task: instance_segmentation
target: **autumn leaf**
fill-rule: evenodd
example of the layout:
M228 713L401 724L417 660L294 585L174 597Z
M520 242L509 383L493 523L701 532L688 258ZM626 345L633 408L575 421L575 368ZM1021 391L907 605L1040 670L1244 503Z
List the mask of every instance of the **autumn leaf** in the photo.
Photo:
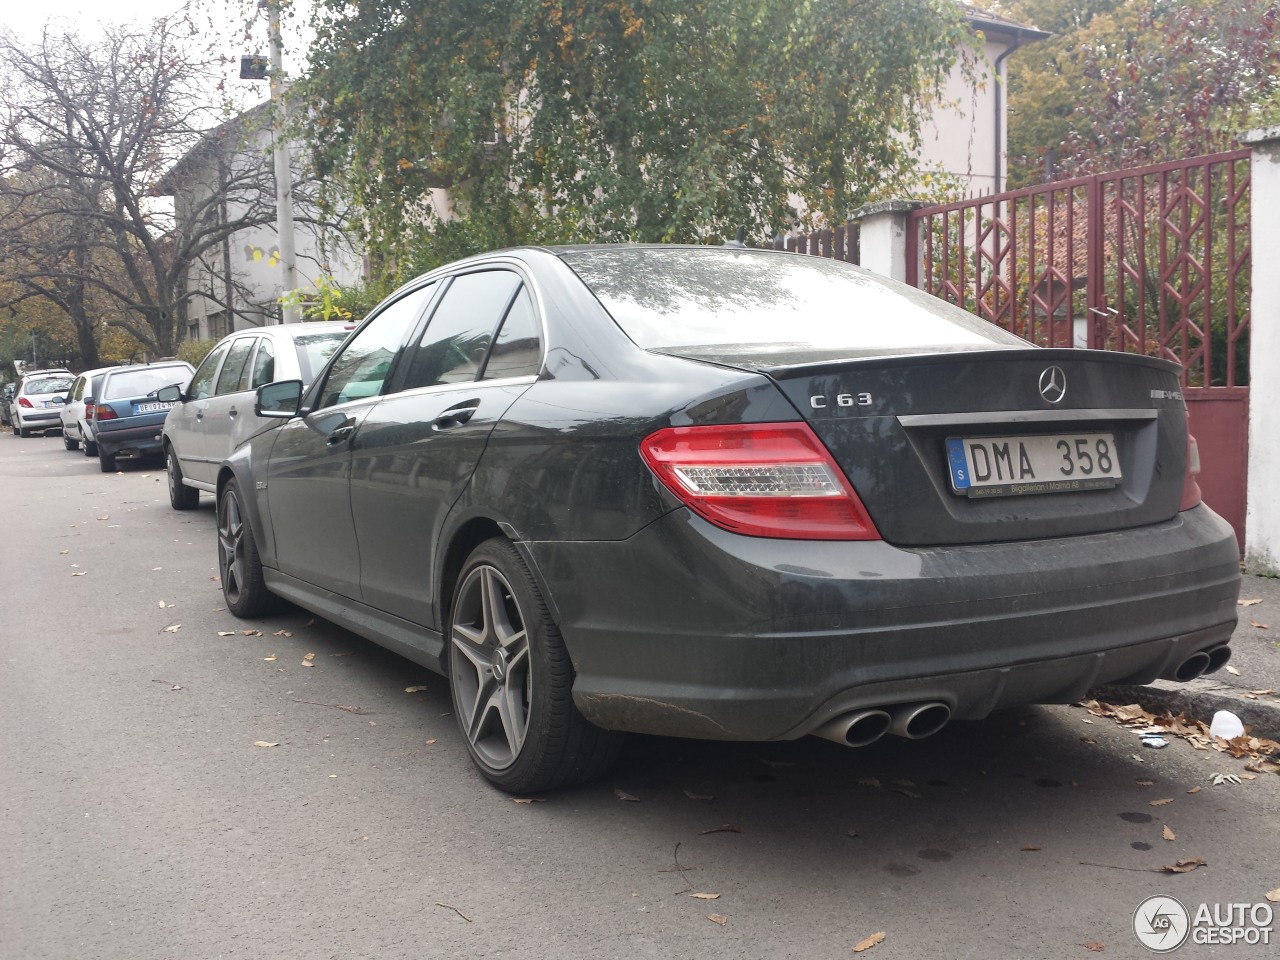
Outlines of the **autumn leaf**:
M439 739L433 738L425 740L425 745L433 745L437 743Z
M315 652L310 652L304 655L300 665L306 667L314 667L314 660L316 656Z
M1086 949L1092 952L1103 952L1105 949L1105 945L1101 942L1090 940L1083 944Z
M1197 785L1185 791L1189 794L1195 794L1201 791L1201 785Z
M1227 665L1225 668L1227 672L1235 676L1240 676L1240 671L1232 665Z
M546 802L545 798L512 798L512 802L520 805L524 805L536 803L544 803Z
M886 937L886 933L882 931L873 934L861 941L852 948L852 952L856 953L860 953L870 949L884 941Z
M223 637L228 637L237 635L235 631L218 631L216 636Z
M79 572L75 572L70 575L73 577L82 577L86 575L87 571L81 571Z
M1162 831L1163 840L1172 841L1176 840L1176 835L1172 829L1168 825L1164 825Z
M70 552L69 551L68 549L63 549L59 551L60 556L61 555L66 555Z
M719 893L701 892L695 892L687 894L689 897L702 900L715 900L719 899L721 895Z
M271 635L278 637L292 637L293 633L290 631L281 629L275 632Z
M1258 622L1259 621L1250 620L1250 625L1259 629L1269 629L1269 624ZM1238 670L1229 665L1225 668L1232 673L1238 675Z
M730 824L723 824L719 826L701 831L701 835L705 835L717 833L735 833L739 834L744 833L743 829Z
M857 779L857 783L861 785L877 788L881 787L881 782L876 777L865 777Z
M1163 798L1156 800L1150 801L1149 805L1156 807L1167 805L1174 802L1174 798Z
M279 742L270 742L259 740L253 742L254 747L266 748L275 747L280 745Z
M109 515L105 515L95 518L100 521L104 521L110 519Z
M615 796L620 800L626 802L640 802L639 798L628 793L615 786L614 791Z
M164 632L172 633L176 633L183 626L179 623L177 624L173 624L164 628Z
M263 658L264 661L269 662L276 662L278 658L274 653L268 656Z
M1136 779L1135 784L1142 787L1149 787L1154 785L1154 781L1149 779Z
M1157 872L1176 874L1181 874L1188 873L1201 866L1208 865L1201 857L1177 860L1175 864L1161 866Z
M1256 605L1263 603L1262 599L1243 599L1238 601L1238 605L1244 607Z
M428 687L424 685L418 685L404 688L404 692L408 694L427 691Z
M721 926L725 926L727 923L727 917L717 914L707 915L706 919Z
M264 636L261 631L254 629L246 629L241 631L240 630L241 635L247 636L258 637Z
M1037 845L1032 845L1028 844L1020 848L1022 852L1037 852L1041 851L1041 847Z
M1273 903L1280 902L1280 888L1277 888L1268 892L1264 895L1266 900Z
M686 796L690 800L711 802L715 800L714 795L704 794L698 794L686 789L682 791Z
M159 609L166 609L169 605L163 600L158 602Z

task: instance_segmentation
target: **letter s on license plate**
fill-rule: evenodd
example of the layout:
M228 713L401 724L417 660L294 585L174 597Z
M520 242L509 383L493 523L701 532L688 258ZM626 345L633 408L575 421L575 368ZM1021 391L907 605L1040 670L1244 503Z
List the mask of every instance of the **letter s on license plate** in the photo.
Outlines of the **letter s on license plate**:
M1113 433L1080 433L989 437L949 437L945 442L952 488L955 492L972 498L1070 492L1114 487L1123 477Z

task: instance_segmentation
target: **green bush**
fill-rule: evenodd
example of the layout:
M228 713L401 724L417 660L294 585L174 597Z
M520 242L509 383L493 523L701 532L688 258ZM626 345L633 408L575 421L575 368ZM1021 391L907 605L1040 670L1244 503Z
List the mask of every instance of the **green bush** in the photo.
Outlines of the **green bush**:
M213 339L204 339L202 340L187 340L179 345L177 351L177 358L190 363L193 367L197 367L212 349L217 341Z

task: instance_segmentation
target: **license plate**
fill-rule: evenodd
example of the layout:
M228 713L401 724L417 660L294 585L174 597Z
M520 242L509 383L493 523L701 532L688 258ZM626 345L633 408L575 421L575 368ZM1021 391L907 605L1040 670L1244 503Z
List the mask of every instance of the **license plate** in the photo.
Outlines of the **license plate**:
M63 406L62 402L58 401L43 401L43 408L53 408Z
M986 437L952 437L945 440L952 487L955 492L972 498L1070 492L1114 487L1123 478L1113 433L1079 433L1074 434Z
M135 415L169 410L177 404L174 402L146 402L133 405Z

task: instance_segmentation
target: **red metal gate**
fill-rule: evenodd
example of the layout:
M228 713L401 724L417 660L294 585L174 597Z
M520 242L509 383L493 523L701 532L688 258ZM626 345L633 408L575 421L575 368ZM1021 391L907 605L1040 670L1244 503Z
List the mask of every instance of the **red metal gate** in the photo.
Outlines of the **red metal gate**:
M1244 150L1066 181L945 205L923 208L911 214L907 240L907 282L961 306L1029 340L1045 346L1105 349L1162 357L1182 363L1184 391L1202 462L1201 485L1206 501L1232 524L1243 544L1247 466L1249 294L1249 152Z

